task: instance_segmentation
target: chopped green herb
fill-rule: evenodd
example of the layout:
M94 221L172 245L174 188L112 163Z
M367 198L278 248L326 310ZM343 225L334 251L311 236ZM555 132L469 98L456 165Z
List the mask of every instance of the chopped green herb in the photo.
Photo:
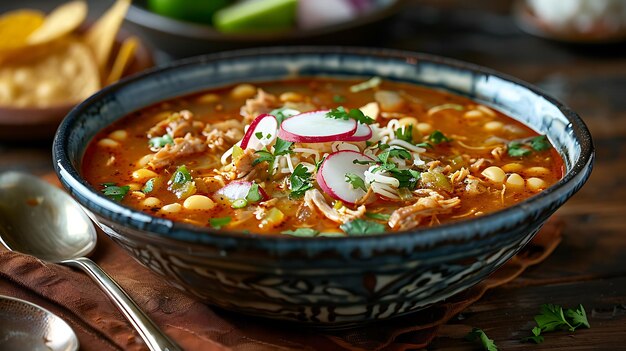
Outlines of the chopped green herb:
M130 186L116 186L115 183L103 183L104 189L101 190L104 195L113 200L118 202L122 200L130 190Z
M260 163L264 162L268 162L269 168L270 170L273 169L273 165L275 160L275 156L270 152L266 150L259 150L254 153L260 156L254 160L251 166L255 166Z
M575 309L567 309L565 313L566 317L570 319L571 324L576 328L583 326L586 328L591 328L587 318L586 312L582 304L578 304L580 305Z
M326 157L325 156L323 157L316 163L315 170L316 174L318 172L320 167L321 167L321 164L325 161ZM356 159L355 161L357 161Z
M101 183L100 185L106 188L107 187L111 186L115 186L117 184L114 182L107 182L105 183Z
M294 170L290 177L290 186L291 192L289 196L292 198L303 196L305 192L313 187L310 178L312 175L304 165L298 164Z
M154 189L154 183L156 178L151 178L145 183L142 189L142 192L145 194L152 192Z
M347 173L345 176L345 180L346 182L351 184L354 189L362 189L363 191L367 191L367 188L363 179L359 176L355 174L351 173Z
M510 141L507 146L507 152L509 156L514 157L522 157L530 155L534 151L539 152L549 150L551 146L546 136L541 134L540 136L521 139Z
M344 100L346 100L344 96L340 95L334 95L333 97L333 101L336 103L342 103L346 101Z
M196 190L195 185L190 174L185 165L183 165L178 167L168 182L168 190L172 191L179 199L185 198L193 194Z
M428 148L433 149L434 147L433 145L427 142L424 142L416 144L417 147Z
M493 340L489 338L484 331L478 328L473 328L471 332L465 338L470 341L474 341L479 340L482 346L485 351L498 351L498 347L495 344Z
M282 140L284 139L277 138L274 147L274 154L275 156L284 155L292 153L290 149L293 144L293 142Z
M375 213L367 212L366 211L365 216L371 219L379 220L384 221L388 221L391 215L382 213Z
M233 147L233 151L232 156L233 160L235 160L242 156L244 154L244 150L238 145L235 144Z
M262 132L256 132L254 135L258 138L256 139L260 139L259 140L263 138L263 136Z
M150 139L149 140L149 144L150 148L158 149L164 147L168 144L174 144L174 142L172 136L168 134L166 134L160 137L154 137Z
M379 86L382 82L381 78L376 76L364 82L354 85L350 86L349 90L353 93L359 92Z
M413 126L414 125L410 124L397 129L394 131L396 138L407 142L412 144L413 142L413 132L412 134L413 128Z
M399 182L399 188L407 188L411 190L415 189L419 180L421 176L420 172L410 169L399 170L399 169L394 168L389 170L392 177L396 178Z
M318 234L319 232L320 231L310 228L298 228L294 230L290 230L282 231L281 234L283 234L301 237L312 237Z
M378 159L384 164L387 164L389 159L392 158L398 158L406 160L411 159L412 157L411 153L405 149L401 148L389 148L378 155Z
M215 229L220 229L224 226L225 226L231 222L231 217L226 216L228 217L220 217L208 219L211 226L212 227Z
M524 341L533 341L534 343L539 344L543 342L544 341L544 337L541 335L542 329L536 326L531 330L533 336L526 337L521 340Z
M192 179L191 175L184 164L181 167L180 165L170 179L168 183L172 185L175 184L181 185L189 181Z
M245 199L246 199L248 203L254 203L259 202L263 198L259 190L259 185L255 183L252 183L252 184Z
M293 109L282 107L284 108L280 108L272 110L269 114L274 116L277 120L279 125L286 119L290 117L300 113L299 111Z
M360 123L365 124L372 124L375 120L367 116L360 110L356 108L351 109L348 113L343 106L340 106L335 109L331 109L330 111L326 113L326 117L330 118L346 120L353 119Z
M360 219L356 219L340 225L340 228L349 235L368 235L377 234L385 232L386 225L381 224L376 222L368 221Z
M449 138L444 135L441 131L437 130L436 130L428 136L428 140L432 143L436 145L445 142L449 142L453 140Z
M240 209L245 207L249 204L248 203L246 199L236 199L231 203L231 207L235 209Z
M531 147L536 151L544 151L549 150L551 146L546 136L545 135L541 135L531 139L530 142Z

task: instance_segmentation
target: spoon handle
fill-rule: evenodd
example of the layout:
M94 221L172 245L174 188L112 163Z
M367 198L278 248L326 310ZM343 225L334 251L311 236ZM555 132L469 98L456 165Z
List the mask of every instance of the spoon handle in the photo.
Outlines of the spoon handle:
M154 323L113 279L94 262L88 258L80 257L81 258L63 261L66 264L80 269L87 273L106 293L139 333L141 337L151 351L181 351L180 347L159 329Z

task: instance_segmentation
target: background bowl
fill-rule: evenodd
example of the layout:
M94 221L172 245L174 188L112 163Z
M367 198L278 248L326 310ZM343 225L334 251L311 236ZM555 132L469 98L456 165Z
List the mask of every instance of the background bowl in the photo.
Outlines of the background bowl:
M258 46L279 44L283 45L322 44L348 44L355 45L355 40L362 40L364 45L372 37L367 33L373 33L381 22L395 13L402 7L404 0L377 0L373 2L374 8L360 15L352 20L310 29L298 29L269 33L228 34L219 32L210 25L183 21L157 14L147 9L144 1L134 1L130 8L126 18L133 30L141 33L159 48L174 57L185 57L219 51Z
M211 304L253 315L326 326L344 326L366 321L381 320L409 313L445 299L483 280L529 242L550 215L580 188L590 175L593 158L592 140L586 126L574 112L530 85L481 67L429 55L386 50L328 47L293 47L237 51L194 58L153 70L106 88L75 108L61 124L53 145L55 168L60 180L76 199L94 215L103 231L149 268L162 275L171 283ZM87 143L99 130L131 112L161 100L227 84L280 79L295 76L362 77L380 76L386 79L430 86L467 96L507 113L549 137L564 160L567 172L562 180L534 197L501 211L470 220L406 232L365 237L315 238L268 237L216 231L154 217L110 201L89 185L80 175L81 160Z

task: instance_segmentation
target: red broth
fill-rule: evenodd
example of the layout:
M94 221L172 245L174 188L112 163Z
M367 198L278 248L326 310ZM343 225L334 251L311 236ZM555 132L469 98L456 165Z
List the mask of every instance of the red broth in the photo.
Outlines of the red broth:
M272 235L323 236L363 235L406 230L476 217L508 207L534 195L558 181L563 176L563 162L547 139L510 117L464 97L423 87L386 81L363 81L313 78L303 78L220 88L160 103L128 115L100 132L89 144L83 160L82 173L92 186L113 200L156 216L201 226ZM260 114L269 113L281 120L291 114L320 110L319 120L309 119L299 126L295 119L282 126L297 125L295 141L283 140L268 119L270 129L255 128L246 149L241 147L241 141L250 125ZM350 136L338 137L334 134L351 123L373 133L367 140L349 141ZM304 142L300 138L308 133L319 133L336 141Z

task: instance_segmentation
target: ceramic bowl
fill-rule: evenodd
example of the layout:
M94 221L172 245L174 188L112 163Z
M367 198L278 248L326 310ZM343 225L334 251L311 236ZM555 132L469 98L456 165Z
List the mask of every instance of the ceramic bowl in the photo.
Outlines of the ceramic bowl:
M322 44L326 43L341 44L354 44L356 40L360 40L362 45L366 45L381 30L379 25L402 8L406 0L371 0L372 8L351 20L308 29L297 28L276 32L236 33L223 33L218 31L210 25L179 20L154 13L146 8L146 1L133 1L126 18L128 23L132 26L133 30L142 34L152 43L171 56L180 58L220 51L267 45L277 45Z
M65 187L96 219L102 230L144 265L163 276L165 280L210 304L247 314L283 320L335 327L386 319L411 313L443 300L483 280L529 242L549 217L586 182L591 172L594 155L591 136L583 122L574 112L529 84L482 67L430 55L388 50L328 47L293 47L247 50L216 54L185 60L132 77L99 92L74 109L61 124L53 144L54 165L58 176ZM127 114L159 101L206 89L235 83L273 80L294 76L369 77L378 76L391 80L419 84L467 96L504 112L548 136L564 160L566 173L561 181L535 196L503 210L477 218L429 228L364 237L316 238L270 237L206 229L151 216L107 199L85 181L79 172L85 147L98 131Z

